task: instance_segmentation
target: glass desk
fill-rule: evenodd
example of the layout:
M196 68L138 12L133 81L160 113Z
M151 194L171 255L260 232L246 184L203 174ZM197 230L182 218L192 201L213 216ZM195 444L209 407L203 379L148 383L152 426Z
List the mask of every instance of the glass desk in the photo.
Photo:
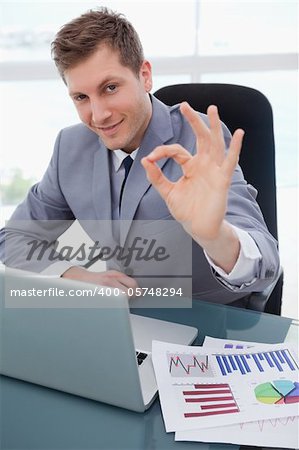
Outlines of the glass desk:
M81 450L95 449L104 450L159 450L174 449L178 450L199 449L239 449L237 445L221 444L205 444L189 442L174 442L174 433L166 433L161 414L159 400L156 400L151 408L143 414L136 413L21 381L1 376L0 381L1 405L0 414L0 448L4 450L13 449L56 450L60 449ZM199 335L195 344L201 344L206 335L222 338L257 341L266 343L289 342L298 343L298 321L287 318L236 308L202 302L195 300L191 309L134 309L132 312L162 319L175 321L196 326L199 330Z

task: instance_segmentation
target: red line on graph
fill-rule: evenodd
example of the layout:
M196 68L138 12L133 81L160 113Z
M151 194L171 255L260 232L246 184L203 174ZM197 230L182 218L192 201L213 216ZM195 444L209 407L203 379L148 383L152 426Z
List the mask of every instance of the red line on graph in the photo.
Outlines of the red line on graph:
M211 405L201 405L200 408L201 410L214 409L218 409L231 407L235 407L237 405L234 402L232 403L227 403Z
M196 384L193 386L197 389L203 389L210 388L214 389L223 388L229 388L229 385L227 384Z
M231 396L226 396L228 397L215 397L197 398L188 398L184 400L188 403L194 403L209 402L224 401L229 400L233 400L235 399Z
M257 421L255 422L257 425L260 431L262 432L265 426L269 425L275 428L280 425L282 426L286 426L291 422L295 422L293 421L298 420L298 416L291 416L284 418L270 419ZM246 428L247 425L251 425L252 423L253 422L247 423L239 423L240 429Z
M180 365L187 375L190 375L190 369L196 369L196 365L200 371L203 372L208 371L209 367L208 361L208 357L206 354L205 358L205 362L203 361L198 361L197 357L195 356L190 355L193 359L193 363L191 364L184 364L181 359L180 356L171 356L170 361L169 372L172 373L172 368L173 364L177 369Z
M200 417L214 415L226 414L239 412L239 409L235 408L237 409L225 410L219 411L215 411L200 413L184 413L184 416L185 418Z
M220 390L215 389L216 390L207 390L189 391L183 391L183 394L186 395L195 395L218 394L226 394L231 393L230 389L218 389Z

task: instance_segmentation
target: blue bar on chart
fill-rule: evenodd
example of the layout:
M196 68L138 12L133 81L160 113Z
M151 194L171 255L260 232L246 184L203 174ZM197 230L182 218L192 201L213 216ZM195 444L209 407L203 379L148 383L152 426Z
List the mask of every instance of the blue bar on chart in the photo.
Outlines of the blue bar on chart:
M244 348L244 345L239 344L235 344L235 345L230 343L226 343L224 346L224 348L233 349L233 348L240 349L246 348L250 347L250 345L246 345Z
M298 370L298 365L287 348L283 350L278 350L263 352L240 354L222 355L224 354L215 354L216 360L221 373L224 376L233 373L239 373L242 375L257 372L261 373L270 368L282 373L286 370L291 370L293 371Z

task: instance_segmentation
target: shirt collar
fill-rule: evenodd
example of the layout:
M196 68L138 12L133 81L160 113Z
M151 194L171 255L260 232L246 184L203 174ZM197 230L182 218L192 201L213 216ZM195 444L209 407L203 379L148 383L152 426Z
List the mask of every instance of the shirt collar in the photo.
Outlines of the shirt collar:
M139 148L138 148L129 154L120 149L119 149L112 151L112 160L115 171L117 172L120 168L124 159L128 156L132 156L130 157L134 160L137 154Z

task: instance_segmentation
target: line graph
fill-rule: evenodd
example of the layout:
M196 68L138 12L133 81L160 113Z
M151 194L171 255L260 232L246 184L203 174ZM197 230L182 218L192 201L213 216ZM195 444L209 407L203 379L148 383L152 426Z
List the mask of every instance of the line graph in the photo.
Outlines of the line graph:
M250 422L240 423L239 426L241 430L249 428L251 429L254 426L258 431L262 432L267 429L277 429L281 427L287 427L292 424L296 424L298 422L299 418L298 416L289 416L287 417L261 420L254 422Z
M209 359L208 355L192 354L194 355L186 354L180 354L168 353L167 356L168 360L169 372L172 377L209 377L214 376L213 372L209 364Z

